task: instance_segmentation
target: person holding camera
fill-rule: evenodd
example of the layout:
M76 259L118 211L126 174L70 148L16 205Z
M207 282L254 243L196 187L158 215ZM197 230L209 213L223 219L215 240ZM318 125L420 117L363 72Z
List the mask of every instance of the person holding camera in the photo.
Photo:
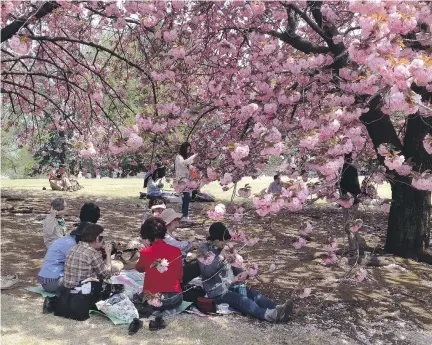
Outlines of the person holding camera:
M111 261L112 243L106 243L104 247L106 255L105 261L103 260L101 250L103 243L103 236L101 235L104 230L103 226L89 223L83 230L79 243L70 250L67 256L64 268L64 275L63 286L70 289L78 286L81 281L90 278L106 279L111 277Z

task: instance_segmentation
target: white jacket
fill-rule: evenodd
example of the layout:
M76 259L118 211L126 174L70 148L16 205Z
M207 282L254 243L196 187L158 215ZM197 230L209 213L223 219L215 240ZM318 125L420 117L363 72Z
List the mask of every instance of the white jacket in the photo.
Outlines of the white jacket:
M176 157L175 162L175 171L176 179L189 178L189 165L191 165L196 156L196 154L195 154L190 157L186 159L184 159L179 153Z

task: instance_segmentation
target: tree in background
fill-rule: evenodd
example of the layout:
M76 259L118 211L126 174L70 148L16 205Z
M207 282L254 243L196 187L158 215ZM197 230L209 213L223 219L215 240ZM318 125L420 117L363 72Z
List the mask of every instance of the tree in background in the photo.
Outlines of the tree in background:
M1 135L1 173L2 177L13 178L25 178L32 172L34 168L37 168L36 164L28 148L24 147L19 147L15 140L15 136L13 132L6 132L2 130Z

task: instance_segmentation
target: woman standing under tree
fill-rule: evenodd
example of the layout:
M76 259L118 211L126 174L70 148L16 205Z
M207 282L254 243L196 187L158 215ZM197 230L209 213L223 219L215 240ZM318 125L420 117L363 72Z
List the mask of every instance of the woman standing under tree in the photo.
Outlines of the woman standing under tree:
M189 142L183 142L180 147L179 153L176 157L175 162L175 171L177 182L190 178L189 167L193 162L196 156L196 154L191 155L191 146ZM183 216L182 220L189 222L192 220L189 217L189 206L191 198L191 191L183 191L182 206L182 212Z

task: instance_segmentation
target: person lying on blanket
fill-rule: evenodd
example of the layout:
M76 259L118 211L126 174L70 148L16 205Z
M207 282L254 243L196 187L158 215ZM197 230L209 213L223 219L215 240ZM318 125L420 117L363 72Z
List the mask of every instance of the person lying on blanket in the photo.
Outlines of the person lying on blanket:
M198 249L199 265L204 288L208 297L214 299L217 304L226 303L232 308L244 314L250 315L261 320L272 322L287 322L292 312L293 306L291 299L281 305L277 305L267 297L249 288L244 288L243 284L248 277L247 272L240 268L233 267L227 258L229 254L225 247L226 243L231 239L231 235L225 225L220 222L212 224L209 229L209 235L206 243L202 244Z

